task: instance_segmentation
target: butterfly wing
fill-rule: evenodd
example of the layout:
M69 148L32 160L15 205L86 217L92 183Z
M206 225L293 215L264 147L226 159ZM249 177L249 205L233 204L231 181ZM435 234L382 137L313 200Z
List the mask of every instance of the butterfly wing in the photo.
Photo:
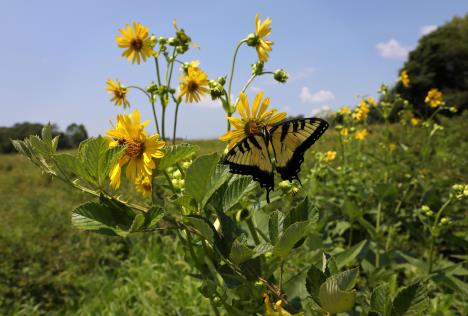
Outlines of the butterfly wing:
M272 127L269 133L272 146L276 162L276 170L281 176L283 180L289 180L298 179L298 175L301 165L304 160L304 152L308 149L316 142L329 126L325 120L318 118L306 118L302 119L295 119L288 121L279 123Z
M273 168L268 150L267 140L264 135L257 134L259 135L250 135L238 143L229 151L224 159L223 164L228 164L232 173L252 176L254 180L259 182L261 187L266 188L268 193L273 188L274 182Z

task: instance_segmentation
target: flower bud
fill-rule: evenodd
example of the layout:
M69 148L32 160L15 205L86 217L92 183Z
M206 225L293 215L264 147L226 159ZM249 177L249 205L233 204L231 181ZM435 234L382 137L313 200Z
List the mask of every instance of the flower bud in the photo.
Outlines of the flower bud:
M177 38L171 37L167 40L167 43L171 46L176 46L180 44L179 40Z
M157 91L158 89L158 85L157 87L156 83L152 82L146 89L147 92L151 94L155 94Z
M172 177L176 179L181 179L182 177L182 173L181 175L180 169L179 171L178 169L174 171L172 175Z
M187 45L179 45L181 46L177 46L176 51L176 53L180 55L183 54L189 50L189 46Z
M449 224L450 220L448 218L444 217L443 217L440 222L441 225L445 225Z
M430 207L426 205L423 205L421 208L421 209L423 212L427 212L430 211Z
M259 61L251 65L252 73L252 75L259 75L263 72L264 68L264 63L263 61Z
M278 69L274 72L273 76L275 80L281 83L285 83L287 80L289 76L287 72L282 69Z
M186 161L182 163L182 168L184 169L188 169L191 165L192 163L191 159L190 161Z
M450 112L454 113L458 112L458 109L455 107L450 107L449 110Z
M208 85L209 85L210 93L212 100L215 100L219 98L223 95L225 90L224 89L223 84L220 83L219 80L209 80ZM222 78L222 82L226 82L225 81L224 77L219 77Z
M168 42L167 38L160 36L162 37L159 37L158 41L160 45L164 45L167 44L167 40Z
M285 190L286 190L290 189L292 185L290 181L288 180L283 180L285 181L281 181L279 184L280 189Z
M259 44L259 39L257 35L258 34L252 33L248 35L246 39L246 42L248 46L255 47Z

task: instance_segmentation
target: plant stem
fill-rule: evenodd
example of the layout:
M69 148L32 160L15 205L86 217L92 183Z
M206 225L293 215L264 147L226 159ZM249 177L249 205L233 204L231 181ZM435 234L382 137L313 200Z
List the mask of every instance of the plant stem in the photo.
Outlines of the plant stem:
M151 102L153 114L155 120L156 130L157 128L157 133L160 134L159 124L158 123L156 111L155 107L155 103L153 98L151 98Z
M175 194L176 192L176 190L167 172L165 171L163 171L163 173L167 180L171 189Z
M136 89L142 92L150 99L151 99L151 95L150 94L149 95L147 91L140 87L136 86L129 86L126 88L131 89Z
M245 92L245 91L251 83L255 78L258 75L254 74L248 79L248 80L242 89L241 92Z
M177 103L176 102L175 115L174 119L173 136L173 145L175 145L176 141L176 135L177 125L178 113L179 105L181 104Z
M436 215L431 231L431 240L429 256L429 261L428 274L432 273L434 249L436 236L435 231L435 229L445 208L449 205L452 200L450 197L441 207Z
M250 232L254 241L256 245L258 245L260 244L260 240L258 235L257 232L256 228L251 217L249 217L246 221Z
M163 104L162 113L162 128L161 126L162 130L161 129L162 133L162 139L165 140L166 140L165 133L165 115L167 104L165 107Z
M157 77L158 84L159 86L161 85L160 72L158 58L156 57L154 58L155 62L155 65Z
M379 238L380 240L380 231L381 217L381 213L382 205L381 201L379 201L377 209L376 224L375 228L377 236L377 240L375 264L376 268L379 268L380 266L380 251L379 247L380 243Z
M240 47L245 41L246 40L241 40L236 47L232 62L231 72L230 75L228 87L228 94L227 96L229 105L231 105L230 98L231 95L232 81L234 73L236 59L238 51Z

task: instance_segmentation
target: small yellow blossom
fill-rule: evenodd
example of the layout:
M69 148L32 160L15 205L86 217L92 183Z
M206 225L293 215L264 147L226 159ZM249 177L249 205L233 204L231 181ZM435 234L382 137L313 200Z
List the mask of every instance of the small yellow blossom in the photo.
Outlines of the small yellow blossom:
M362 129L355 132L355 138L356 140L360 140L360 141L365 139L368 135L368 130L366 129Z
M330 161L334 160L336 157L336 153L337 155L336 151L327 151L325 154L325 161L329 162Z
M410 79L406 70L403 70L400 75L400 81L405 88L408 88L410 84Z
M420 123L420 119L416 118L417 117L413 117L410 119L410 123L414 126L418 126Z
M134 21L131 27L128 23L124 28L119 30L122 36L116 36L116 41L120 48L127 48L121 55L126 58L133 63L137 62L137 64L140 64L140 60L146 61L146 58L153 56L153 48L154 42L149 35L148 28Z
M133 114L123 115L118 115L115 127L106 133L111 139L109 146L111 148L118 146L125 146L125 150L122 156L116 164L112 167L110 172L111 186L117 189L120 185L121 168L126 164L126 177L135 182L143 177L149 177L156 166L153 158L161 158L165 155L161 150L165 145L165 141L160 141L158 133L150 136L143 129L150 121L140 122L140 114L137 109Z
M152 189L151 178L147 176L143 176L145 177L142 177L136 181L135 182L136 190L140 193L146 198L150 197L151 195Z
M367 118L369 111L369 107L366 101L362 100L357 108L354 113L353 116L356 121L365 121Z
M351 109L347 106L343 106L339 111L340 114L345 115L349 114L351 113Z
M372 96L369 96L366 101L367 101L368 104L373 107L377 106L377 102L375 100Z
M388 146L389 150L392 152L396 150L397 149L397 145L394 143L390 143Z
M429 105L430 107L435 108L443 104L443 96L441 92L438 89L434 88L428 92L428 93L425 99L425 103Z
M348 128L344 128L340 131L340 135L343 137L348 137L349 133L349 132Z
M256 48L257 53L259 60L265 62L268 58L268 52L271 52L273 43L265 38L270 35L272 30L270 25L272 21L269 17L263 23L259 18L258 13L255 18L255 22L256 28L255 34L257 39Z
M128 90L125 86L122 86L119 80L114 81L112 80L107 80L106 83L107 83L106 90L111 94L113 94L111 101L115 103L116 107L121 105L125 108L130 106L130 104L126 97Z
M237 110L241 117L242 118L228 117L229 122L235 129L227 132L218 139L224 141L228 141L228 148L230 149L237 143L249 135L261 133L263 128L270 128L275 124L283 120L286 116L286 112L279 112L275 109L267 110L270 102L270 98L265 98L262 102L263 94L261 90L255 97L252 105L252 109L250 109L249 102L246 95L241 92L237 105Z
M199 67L195 67L189 64L187 68L187 74L180 76L180 84L179 82L180 91L179 96L181 97L185 96L185 102L193 103L194 102L199 102L209 89L208 86L208 77L206 73L202 71Z

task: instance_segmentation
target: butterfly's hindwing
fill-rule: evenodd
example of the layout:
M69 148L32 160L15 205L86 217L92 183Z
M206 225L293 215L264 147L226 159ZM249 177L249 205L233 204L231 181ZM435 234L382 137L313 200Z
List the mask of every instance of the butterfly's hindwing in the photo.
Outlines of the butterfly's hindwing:
M273 168L268 150L267 141L264 135L251 135L245 138L234 146L227 154L223 161L223 164L228 164L232 173L252 176L254 180L259 182L261 187L266 188L268 192L273 188L274 184Z
M297 179L301 164L304 160L304 154L306 150L312 146L325 131L328 127L328 123L324 120L317 118L307 118L303 119L297 119L280 123L274 126L270 131L269 135L276 161L276 170L281 176L283 180L290 180Z

